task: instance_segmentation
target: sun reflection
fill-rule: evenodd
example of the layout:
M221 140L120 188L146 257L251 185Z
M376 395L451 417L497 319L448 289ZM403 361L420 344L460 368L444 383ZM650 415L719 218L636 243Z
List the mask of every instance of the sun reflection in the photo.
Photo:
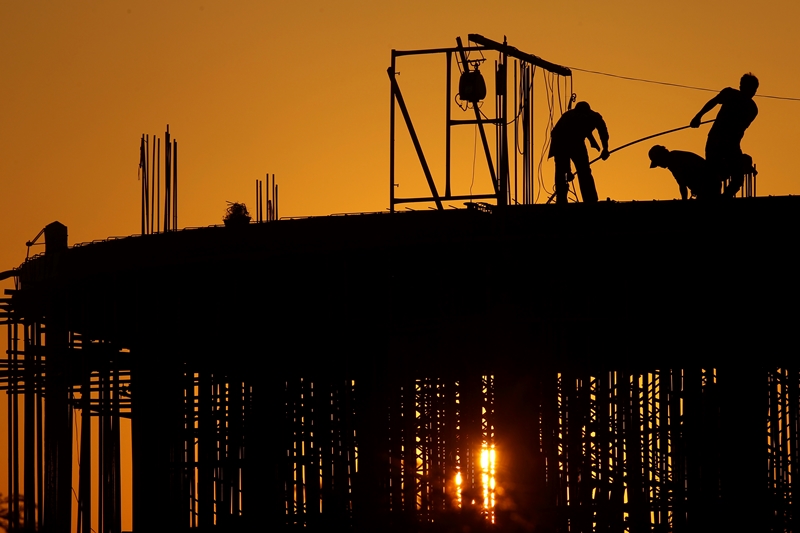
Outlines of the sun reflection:
M455 476L455 480L457 499L457 505L460 509L462 505L462 476L460 471L458 471Z
M481 448L480 459L480 475L482 490L482 501L481 512L491 523L495 523L495 511L496 467L496 451L494 445L488 445L484 443ZM455 476L455 482L457 497L457 504L458 508L462 508L462 499L463 479L460 469ZM473 499L472 504L476 503Z
M493 445L488 446L485 443L481 451L481 456L480 465L481 463L484 510L485 515L490 518L491 523L495 522L494 510L495 506L495 496L496 472L495 468L496 464L496 452Z

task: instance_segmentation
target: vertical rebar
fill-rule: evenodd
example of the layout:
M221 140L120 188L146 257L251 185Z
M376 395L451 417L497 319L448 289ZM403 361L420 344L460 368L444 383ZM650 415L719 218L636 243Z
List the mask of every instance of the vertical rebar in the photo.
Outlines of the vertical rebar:
M272 204L270 203L269 196L269 191L271 186L269 182L269 172L267 172L267 179L266 177L267 185L266 199L267 201L267 221L273 220L272 219Z
M145 135L142 134L140 145L140 163L139 161L141 188L141 233L143 236L146 232L146 187L145 183L146 179L146 171L145 154L146 150L145 145Z
M155 223L155 212L158 208L157 202L155 199L155 194L158 187L155 181L156 155L156 137L154 133L153 137L152 154L150 177L151 175L151 183L150 206L151 204L150 213L150 229L151 233L157 233L158 227Z
M161 220L160 191L161 186L160 181L160 151L161 141L160 137L157 141L158 150L157 148L156 176L156 228L161 228Z
M164 167L165 173L165 181L164 185L165 189L164 216L164 232L170 231L171 214L171 148L172 146L169 131L169 125L167 125L165 135L165 163Z
M173 202L173 220L172 227L173 231L178 231L178 145L177 140L173 140L173 151L172 156L173 170L173 188L172 192Z

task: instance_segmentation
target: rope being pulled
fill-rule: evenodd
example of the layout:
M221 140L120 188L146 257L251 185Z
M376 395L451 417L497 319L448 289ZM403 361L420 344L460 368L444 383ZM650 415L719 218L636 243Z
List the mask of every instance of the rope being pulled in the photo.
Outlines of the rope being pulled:
M671 133L683 130L692 127L690 124L682 127L675 128L640 138L615 148L609 151L609 155L620 150L641 142ZM551 203L557 193L554 191L547 201L547 204ZM700 125L714 122L714 118L700 123ZM568 182L572 182L574 176L570 170ZM601 159L601 157L597 157L589 162L590 165Z
M609 155L620 150L646 140L650 139L671 133L683 130L691 127L691 125L688 125L668 130L644 137L633 141L615 148L609 151ZM699 123L702 124L700 125L709 123L714 122L714 119L710 119ZM600 156L589 162L590 165L601 159Z

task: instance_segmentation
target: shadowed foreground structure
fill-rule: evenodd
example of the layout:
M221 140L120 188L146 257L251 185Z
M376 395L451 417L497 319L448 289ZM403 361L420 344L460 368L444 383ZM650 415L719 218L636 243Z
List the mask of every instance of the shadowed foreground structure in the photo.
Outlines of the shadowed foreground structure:
M120 531L122 461L132 462L134 531L334 530L337 525L360 531L704 531L722 527L755 531L797 531L792 476L798 440L800 397L796 336L798 289L795 254L800 197L738 199L727 203L665 202L579 204L327 217L169 232L67 247L66 228L56 222L47 227L47 252L20 265L17 288L1 302L10 344L2 374L9 396L9 494L24 494L21 520L50 531ZM133 457L120 454L120 417L131 418ZM72 523L72 505L78 505L79 524ZM97 417L97 433L90 432L89 417ZM74 456L81 464L72 486ZM88 495L102 493L94 509Z

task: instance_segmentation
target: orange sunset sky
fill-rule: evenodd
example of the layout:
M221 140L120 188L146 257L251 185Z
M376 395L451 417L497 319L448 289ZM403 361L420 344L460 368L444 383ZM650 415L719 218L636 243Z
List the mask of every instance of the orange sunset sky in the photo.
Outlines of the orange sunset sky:
M800 2L793 0L718 0L494 1L323 2L180 0L0 1L0 272L17 266L25 259L25 243L55 219L68 226L70 244L140 232L140 183L137 179L139 139L143 133L163 135L166 124L179 144L179 227L219 225L228 200L254 204L254 180L275 172L280 188L280 215L297 216L385 210L388 206L390 50L455 46L455 37L475 32L510 45L565 66L714 89L737 85L740 75L751 70L761 81L758 94L800 98ZM573 90L606 118L613 148L643 136L685 125L714 93L635 82L574 71ZM800 101L755 98L760 112L741 144L758 165L758 195L800 194L800 178L795 157L800 149ZM647 149L655 143L703 154L708 125L630 147L593 166L599 197L624 201L680 198L677 186L666 169L648 169ZM443 187L445 58L400 59L398 78L437 182ZM426 185L402 124L398 122L398 196L423 193ZM472 176L473 130L454 136L454 193L466 193ZM545 137L547 110L541 71L536 78L536 161ZM475 192L488 191L484 163L478 159ZM552 188L552 160L543 165L544 184ZM495 54L486 54L485 76L490 80ZM1 430L0 453L5 457L5 430ZM729 230L731 221L721 221L720 231ZM7 343L3 329L0 350Z

